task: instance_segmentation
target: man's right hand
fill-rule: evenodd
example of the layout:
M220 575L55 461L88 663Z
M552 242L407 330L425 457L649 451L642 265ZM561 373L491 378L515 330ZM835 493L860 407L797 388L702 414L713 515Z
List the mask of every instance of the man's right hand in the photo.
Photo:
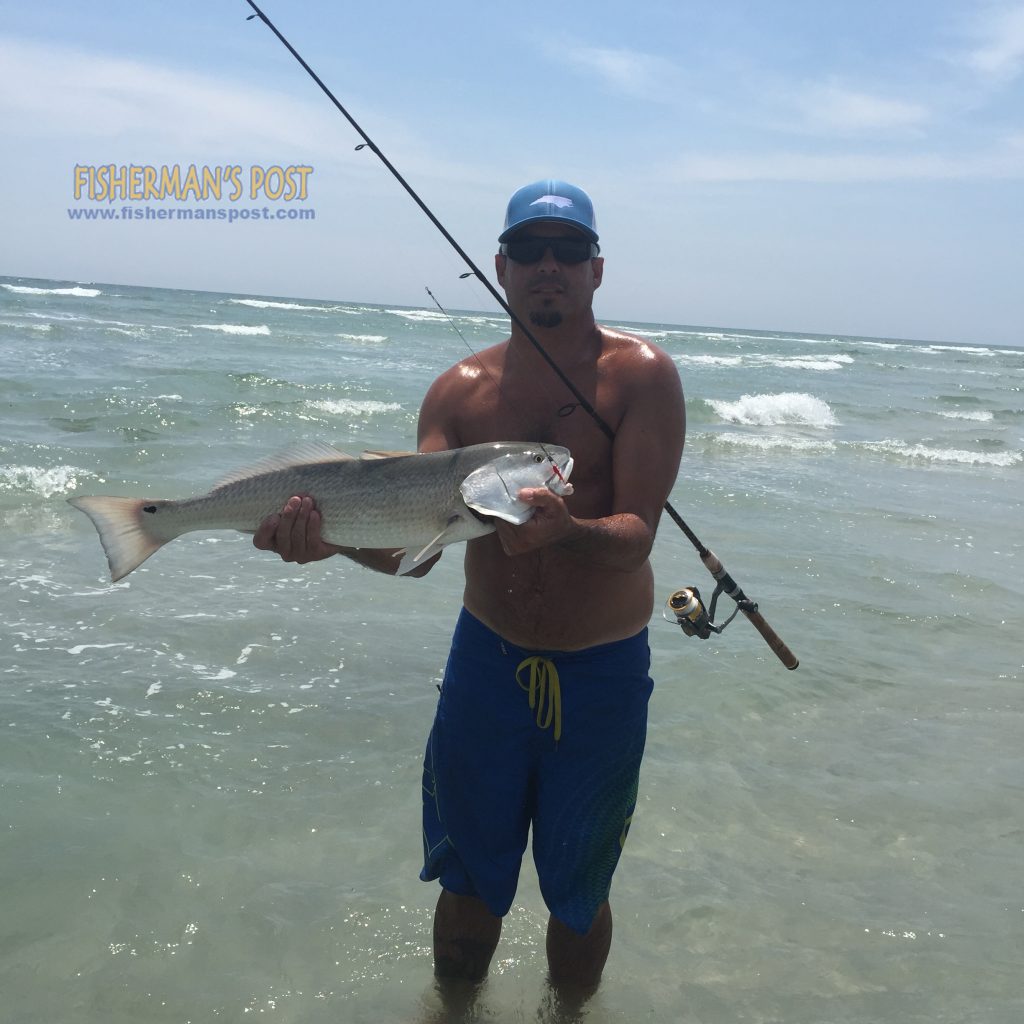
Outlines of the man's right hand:
M264 519L254 534L253 543L257 549L275 551L284 561L302 564L327 558L339 552L341 548L324 541L321 536L321 515L313 498L308 495L296 495L288 499L280 514L273 514Z

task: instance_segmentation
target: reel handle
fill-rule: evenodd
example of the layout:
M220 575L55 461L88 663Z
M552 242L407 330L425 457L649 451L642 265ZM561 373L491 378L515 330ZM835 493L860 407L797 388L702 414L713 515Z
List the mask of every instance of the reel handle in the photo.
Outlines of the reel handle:
M799 660L766 621L759 611L746 610L741 604L740 609L761 635L775 654L788 670L792 670L798 668ZM701 560L714 578L724 585L725 593L739 603L749 601L746 596L727 572L721 562L713 552L705 548L700 554Z

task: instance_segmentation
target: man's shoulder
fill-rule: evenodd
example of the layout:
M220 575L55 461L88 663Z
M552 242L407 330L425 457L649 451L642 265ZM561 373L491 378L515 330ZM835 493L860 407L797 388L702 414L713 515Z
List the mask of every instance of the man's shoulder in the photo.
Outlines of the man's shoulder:
M466 357L442 372L428 388L420 408L420 432L443 432L449 447L458 446L461 433L460 421L464 413L477 407L495 387L500 375L501 352L508 342L498 344Z
M455 363L440 373L431 386L431 390L448 390L454 388L460 390L471 388L481 379L486 380L493 371L492 367L500 360L500 350L508 343L505 342L471 354Z
M601 325L600 330L602 337L603 358L607 358L617 371L629 370L641 376L651 372L663 372L667 367L675 368L675 363L667 352L648 338L619 328L614 328Z

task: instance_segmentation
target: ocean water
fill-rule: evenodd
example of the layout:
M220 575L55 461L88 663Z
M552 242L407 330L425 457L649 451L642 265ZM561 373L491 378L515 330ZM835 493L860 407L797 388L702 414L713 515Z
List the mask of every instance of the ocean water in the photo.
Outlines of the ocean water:
M423 581L383 578L342 560L289 567L230 533L193 535L169 545L123 582L111 586L93 527L64 500L82 492L180 497L207 489L221 474L302 439L323 439L348 450L413 448L418 403L431 380L467 350L438 310L0 278L0 622L0 987L4 1021L73 1024L429 1021L438 1015L431 978L430 925L437 887L418 882L420 761L462 587L458 548ZM788 673L742 617L714 640L689 639L656 612L650 628L656 684L639 808L611 895L617 930L603 986L581 1018L589 1022L966 1022L1015 1024L1024 1018L1024 528L1024 349L657 324L621 324L662 344L678 363L688 396L689 438L672 502L802 660ZM529 863L489 979L469 1019L499 1022L558 1020L544 988L544 908ZM689 544L666 517L652 556L661 599L682 585L713 586ZM457 327L475 348L504 337L503 315L455 313Z

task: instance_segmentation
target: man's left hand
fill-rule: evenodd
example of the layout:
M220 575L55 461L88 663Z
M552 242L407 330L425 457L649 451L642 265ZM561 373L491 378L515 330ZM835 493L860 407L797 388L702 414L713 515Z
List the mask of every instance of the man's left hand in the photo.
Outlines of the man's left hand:
M526 523L517 526L501 520L495 520L498 537L506 554L512 556L523 554L564 540L575 532L576 524L569 512L563 499L545 487L521 489L516 498L533 507L534 514Z

